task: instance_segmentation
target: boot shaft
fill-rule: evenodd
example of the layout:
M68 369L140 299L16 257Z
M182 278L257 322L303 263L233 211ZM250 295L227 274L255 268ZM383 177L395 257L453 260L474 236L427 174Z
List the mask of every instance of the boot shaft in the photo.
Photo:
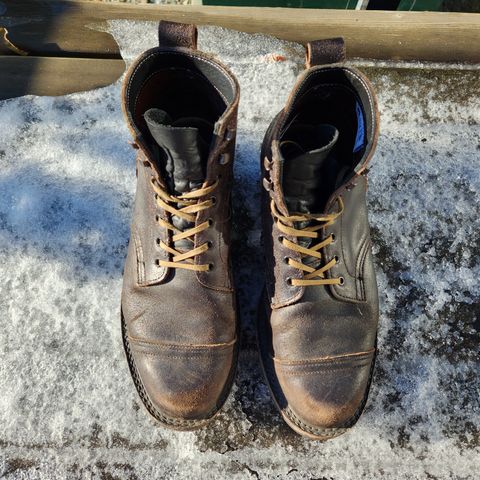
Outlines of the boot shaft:
M206 249L192 259L196 265L209 265L210 271L195 271L196 278L205 285L217 288L232 288L228 266L223 259L228 259L230 202L239 92L238 82L223 64L196 49L196 27L161 21L159 27L159 46L143 53L130 67L125 78L122 93L122 105L126 120L133 137L133 145L137 150L137 195L134 216L134 225L143 239L156 233L149 246L143 249L144 258L143 283L149 285L165 281L172 272L172 249L183 252L187 249ZM194 203L211 202L211 207L197 212L193 215L179 216L164 208L161 199L152 204L151 197L159 194L154 188L185 202L177 202L176 208L185 208ZM211 227L200 231L191 238L172 240L174 234L206 223ZM192 192L205 190L205 195L189 198ZM175 229L160 228L167 223ZM214 191L204 187L215 185ZM157 245L166 245L166 249L159 249ZM151 209L157 212L151 216ZM164 201L169 204L169 196Z

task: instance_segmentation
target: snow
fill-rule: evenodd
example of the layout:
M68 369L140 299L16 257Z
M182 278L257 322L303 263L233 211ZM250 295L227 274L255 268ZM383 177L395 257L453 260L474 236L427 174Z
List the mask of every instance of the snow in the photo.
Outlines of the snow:
M232 478L425 479L476 479L480 468L479 309L480 149L480 83L476 69L448 69L437 65L391 66L360 63L378 89L381 112L381 135L369 177L370 216L381 300L380 351L369 403L357 426L344 436L324 444L302 439L286 427L273 407L259 367L253 325L262 281L259 210L259 147L267 126L284 102L303 64L303 47L260 35L249 35L206 26L199 31L199 47L220 57L238 76L241 87L235 194L235 266L241 306L242 350L236 384L226 407L211 427L197 432L177 433L157 427L144 410L130 378L121 343L119 309L121 283L135 183L134 155L120 109L120 81L106 88L54 98L28 96L0 102L0 123L4 126L0 143L0 304L3 314L0 323L0 474L10 479L84 478ZM156 44L156 24L116 21L109 25L127 63L143 50Z

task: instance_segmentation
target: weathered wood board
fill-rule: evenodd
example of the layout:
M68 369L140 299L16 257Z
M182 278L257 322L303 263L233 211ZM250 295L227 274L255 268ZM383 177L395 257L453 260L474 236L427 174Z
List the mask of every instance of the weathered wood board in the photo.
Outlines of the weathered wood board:
M196 23L200 25L216 25L251 33L257 32L272 35L283 39L304 43L313 39L344 35L347 42L349 57L380 59L415 60L480 63L480 14L429 12L392 12L239 7L110 4L80 1L0 0L0 25L9 29L8 37L14 45L35 55L80 56L103 58L118 58L119 52L114 40L105 30L107 20L116 19L150 20L155 21L162 19Z
M111 84L120 77L125 68L124 60L116 59L59 58L54 57L18 56L0 56L0 100L27 94L44 95L60 95L102 87Z

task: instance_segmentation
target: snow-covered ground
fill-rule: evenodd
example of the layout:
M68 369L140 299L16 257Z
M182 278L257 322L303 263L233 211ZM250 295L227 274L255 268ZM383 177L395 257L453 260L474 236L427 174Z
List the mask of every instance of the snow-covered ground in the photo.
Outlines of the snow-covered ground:
M342 437L323 444L302 439L284 426L273 406L259 368L253 325L262 278L259 220L259 146L268 123L283 104L303 61L303 47L262 36L252 36L215 28L201 28L199 42L202 49L219 55L239 77L241 92L235 192L235 266L241 306L242 350L236 385L226 407L210 428L194 433L176 433L157 427L145 412L132 383L122 349L119 313L120 289L135 181L134 156L120 110L120 82L102 89L55 98L30 96L0 102L0 355L0 476L11 479L103 478L108 479L240 478L405 479L475 479L480 469L479 333L480 329L480 82L477 70L411 69L363 67L378 89L382 118L380 144L371 166L369 198L381 302L380 353L368 407L355 428ZM156 24L117 22L110 25L127 61L156 42Z

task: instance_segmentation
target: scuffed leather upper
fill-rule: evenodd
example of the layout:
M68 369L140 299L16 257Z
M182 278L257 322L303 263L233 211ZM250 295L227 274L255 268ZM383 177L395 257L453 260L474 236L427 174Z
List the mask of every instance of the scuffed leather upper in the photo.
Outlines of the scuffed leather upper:
M236 332L235 299L229 263L230 229L230 200L239 90L236 81L223 65L194 50L182 48L160 49L145 52L130 69L125 80L124 93L124 108L138 151L136 164L137 186L131 229L131 235L125 267L122 295L122 311L126 325L128 341L139 376L151 403L162 415L179 420L206 419L215 413L222 400L234 367ZM159 239L171 246L171 234L156 221L157 216L167 220L170 214L158 206L152 184L152 180L165 184L144 139L133 123L135 116L128 113L132 85L138 66L152 55L162 55L164 51L171 55L189 56L196 61L207 63L218 71L217 76L225 76L221 81L232 85L234 97L215 126L215 133L207 164L206 182L212 183L218 180L218 186L212 194L215 198L215 204L197 215L196 226L210 219L211 227L195 236L195 247L210 241L210 248L195 258L195 263L212 264L212 271L200 272L177 268L165 268L157 264L158 259L168 260L171 255L159 246ZM190 29L185 34L189 38L193 35Z
M322 249L325 263L337 256L340 262L326 272L330 278L344 277L344 285L292 286L288 280L293 278L302 279L304 273L284 261L288 257L301 262L300 254L285 247L280 240L282 235L273 219L269 204L272 199L283 214L287 213L280 180L281 163L278 145L281 126L298 91L319 67L305 72L296 85L285 108L272 123L265 138L262 155L262 168L265 191L263 195L263 237L267 270L266 299L272 338L271 352L276 376L287 405L286 410L290 420L303 431L320 437L329 429L348 427L358 414L367 393L375 351L378 316L378 295L372 256L366 204L367 181L364 167L373 153L378 133L378 113L374 96L370 85L360 72L348 68L360 81L357 88L363 99L373 99L363 105L370 110L369 144L363 158L352 176L336 190L327 203L325 214L338 212L338 198L343 199L344 211L334 222L323 229L322 239L334 234L335 241ZM291 241L298 241L293 237L285 236ZM345 68L337 65L328 68Z

